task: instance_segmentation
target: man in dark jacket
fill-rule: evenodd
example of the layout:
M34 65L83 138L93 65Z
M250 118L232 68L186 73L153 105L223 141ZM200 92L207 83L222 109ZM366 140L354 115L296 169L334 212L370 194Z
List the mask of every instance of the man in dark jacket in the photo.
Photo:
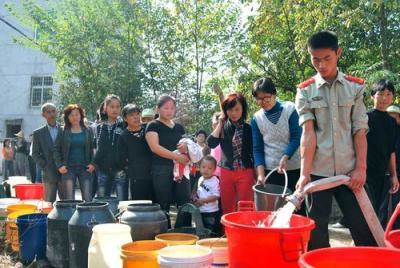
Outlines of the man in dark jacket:
M37 129L33 132L32 151L32 156L35 162L39 164L43 171L43 181L45 192L45 201L52 202L56 201L57 190L60 198L63 199L62 194L61 174L57 170L53 157L53 150L56 138L61 127L56 123L57 111L55 105L51 103L45 103L42 107L42 116L47 120L47 124Z

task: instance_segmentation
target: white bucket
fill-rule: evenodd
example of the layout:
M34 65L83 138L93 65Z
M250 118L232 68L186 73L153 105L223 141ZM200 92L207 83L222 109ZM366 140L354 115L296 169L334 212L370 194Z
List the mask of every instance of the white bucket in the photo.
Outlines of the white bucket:
M170 246L160 250L158 258L158 263L160 264L160 268L210 268L213 260L213 257L211 249L195 245L180 245L176 246Z
M31 184L33 183L29 180L28 180L26 176L11 176L5 181L10 187L10 191L11 197L15 197L15 190L14 186L18 184Z
M228 267L228 248L227 239L225 238L210 238L208 239L203 239L196 242L197 245L200 246L211 249L212 250L213 258L212 267Z
M120 201L118 205L119 212L121 212L125 211L130 204L152 204L152 200L130 200L128 201Z
M124 244L132 242L130 231L130 226L123 224L112 223L108 224L101 224L94 226L92 235L88 249L88 268L107 268L122 267L122 260L120 257L120 247Z
M24 199L26 200L21 200L20 204L21 203L25 204L29 204L36 205L37 206L37 210L40 212L44 213L48 213L52 210L53 206L52 202L48 202L43 200L35 199Z

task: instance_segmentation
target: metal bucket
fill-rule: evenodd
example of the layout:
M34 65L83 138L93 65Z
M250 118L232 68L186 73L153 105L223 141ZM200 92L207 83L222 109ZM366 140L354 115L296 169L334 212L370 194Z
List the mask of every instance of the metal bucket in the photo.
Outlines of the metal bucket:
M288 180L286 171L284 169L285 181L285 188L279 185L269 184L264 184L270 175L274 172L278 170L278 168L275 168L268 173L264 180L263 184L253 185L254 197L255 205L257 211L275 211L282 207L286 202L285 197L291 194L291 190L287 189Z

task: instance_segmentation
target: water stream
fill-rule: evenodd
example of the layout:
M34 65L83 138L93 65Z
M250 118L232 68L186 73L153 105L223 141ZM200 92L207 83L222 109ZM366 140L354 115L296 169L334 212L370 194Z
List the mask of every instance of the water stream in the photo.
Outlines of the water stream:
M294 204L290 202L287 202L284 206L276 211L272 212L269 216L262 220L258 222L253 222L255 226L262 228L268 228L266 227L275 228L289 228L290 226L290 220L292 215L296 208Z

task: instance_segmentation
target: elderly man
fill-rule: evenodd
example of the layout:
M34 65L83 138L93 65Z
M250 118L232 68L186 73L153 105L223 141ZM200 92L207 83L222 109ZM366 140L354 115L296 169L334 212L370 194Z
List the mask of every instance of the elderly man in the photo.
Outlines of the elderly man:
M53 157L53 150L58 131L60 131L60 126L56 123L57 113L55 105L51 103L45 103L42 107L42 116L47 120L47 124L37 129L33 132L32 151L32 156L35 162L39 164L43 171L43 180L45 192L45 201L52 202L56 201L57 190L61 200L63 198L63 194L61 180L61 175L56 168Z

